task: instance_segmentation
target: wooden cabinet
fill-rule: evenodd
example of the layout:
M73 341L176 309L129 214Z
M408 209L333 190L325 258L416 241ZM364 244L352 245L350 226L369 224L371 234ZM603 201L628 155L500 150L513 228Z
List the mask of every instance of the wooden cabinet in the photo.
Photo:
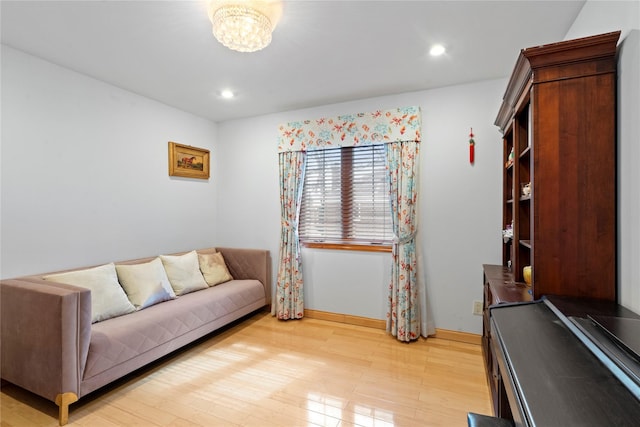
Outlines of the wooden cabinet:
M493 350L489 307L496 304L529 301L546 295L616 301L616 50L619 32L605 34L521 50L495 122L503 134L503 229L512 228L512 238L503 239L503 266L484 265L483 351L495 415L505 418L511 418L503 383ZM532 282L529 287L523 283L524 266L532 266Z
M616 47L620 32L606 34L523 49L518 58L495 123L503 133L504 156L503 191L503 228L513 227L513 238L504 244L503 265L510 266L515 282L523 282L523 266L532 266L532 292L535 300L546 294L616 300Z
M511 414L505 391L493 346L491 342L492 338L490 328L490 314L489 307L498 304L528 301L532 300L531 289L523 283L514 282L513 276L507 267L496 265L483 265L484 285L483 314L483 330L482 343L486 374L492 400L494 414L499 417L511 419Z

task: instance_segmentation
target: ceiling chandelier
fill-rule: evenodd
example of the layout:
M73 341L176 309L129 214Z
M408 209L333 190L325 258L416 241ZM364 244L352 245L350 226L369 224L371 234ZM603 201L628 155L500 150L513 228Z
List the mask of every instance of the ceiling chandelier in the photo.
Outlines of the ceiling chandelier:
M260 50L269 45L272 39L272 34L281 12L281 6L279 2L271 1L260 1L234 0L226 1L214 0L209 3L209 16L213 26L213 34L220 43L233 50L241 52L252 52Z

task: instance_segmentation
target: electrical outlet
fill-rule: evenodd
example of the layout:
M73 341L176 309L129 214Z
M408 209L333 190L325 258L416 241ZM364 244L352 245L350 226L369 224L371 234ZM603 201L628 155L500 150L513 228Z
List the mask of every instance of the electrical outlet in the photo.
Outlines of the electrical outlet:
M483 305L482 301L475 300L477 301L473 301L473 307L472 314L480 316L483 315Z

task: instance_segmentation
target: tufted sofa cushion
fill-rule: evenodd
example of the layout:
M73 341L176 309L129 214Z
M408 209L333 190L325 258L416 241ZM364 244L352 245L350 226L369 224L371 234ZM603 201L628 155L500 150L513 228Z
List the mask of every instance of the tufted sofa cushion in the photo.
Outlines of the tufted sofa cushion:
M261 305L266 297L263 285L258 280L234 280L217 286L180 296L176 299L167 301L138 312L131 316L127 315L111 319L93 325L91 339L83 381L91 383L93 378L106 375L118 378L118 369L120 365L154 350L160 346L212 322L218 321L257 302Z

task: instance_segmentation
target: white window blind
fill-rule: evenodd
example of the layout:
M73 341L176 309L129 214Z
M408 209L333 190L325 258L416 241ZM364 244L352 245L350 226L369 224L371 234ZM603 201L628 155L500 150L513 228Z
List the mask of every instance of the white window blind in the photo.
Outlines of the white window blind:
M388 193L385 149L383 145L361 146L309 151L307 154L303 192L300 216L299 235L301 242L358 244L380 244L391 243L393 234L391 223L390 202Z

